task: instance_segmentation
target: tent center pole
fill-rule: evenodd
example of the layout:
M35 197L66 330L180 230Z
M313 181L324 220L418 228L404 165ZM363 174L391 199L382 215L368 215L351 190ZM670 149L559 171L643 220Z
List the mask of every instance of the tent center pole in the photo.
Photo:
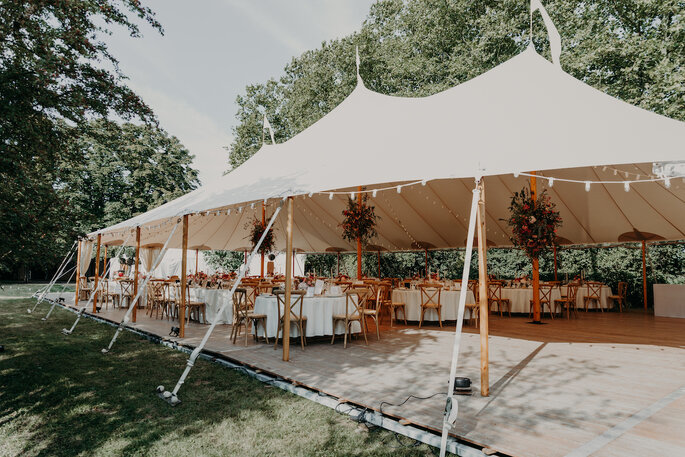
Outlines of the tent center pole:
M539 292L539 259L536 255L532 260L533 292L533 323L541 323L540 297ZM537 184L535 176L536 172L532 170L530 180L531 197L535 205L536 204L537 194Z
M101 235L99 232L97 236L96 260L95 264L94 283L94 288L93 292L94 296L93 301L93 306L92 310L94 314L97 312L98 291L99 279L99 269L101 246Z
M179 329L179 337L184 338L187 293L187 259L188 237L188 214L183 216L182 246L181 287L181 304L179 312L179 318L180 322Z
M481 359L480 364L481 386L481 395L485 397L489 396L489 317L488 294L487 253L485 198L484 180L480 182L480 195L478 203L477 223L478 231L479 285L479 313L480 339ZM462 283L462 290L468 291L467 287L468 283Z
M133 295L135 298L138 294L139 269L140 255L140 251L141 231L140 226L136 226L136 247L134 265L134 282ZM129 307L133 307L132 314L132 321L135 323L137 319L137 301L129 301Z

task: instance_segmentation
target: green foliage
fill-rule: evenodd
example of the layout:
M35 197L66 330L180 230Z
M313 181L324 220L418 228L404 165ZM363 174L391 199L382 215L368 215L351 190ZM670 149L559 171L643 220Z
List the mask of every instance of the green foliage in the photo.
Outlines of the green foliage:
M141 5L138 0L83 0L61 1L23 0L0 2L0 180L3 184L0 191L0 271L13 269L39 260L47 265L59 257L74 238L73 221L68 218L69 206L56 189L61 163L78 163L80 158L64 147L81 134L81 129L89 119L107 117L113 114L124 119L134 118L154 123L154 115L148 106L123 83L124 77L119 71L116 61L100 38L112 26L135 36L141 35L135 20L141 20L161 32L161 28L150 9Z
M162 129L153 125L125 123L120 125L102 120L90 122L84 126L82 134L68 145L71 155L80 158L76 163L69 160L59 163L59 177L56 184L58 195L68 202L73 215L71 221L80 231L86 232L124 220L183 195L198 187L197 171L190 167L193 157L177 138L169 135Z
M506 222L512 230L511 240L513 245L525 251L531 259L538 258L541 253L553 247L556 242L556 233L562 222L561 217L554 204L544 190L534 198L530 189L524 187L520 192L514 192L509 208L510 216Z
M215 269L221 270L224 272L230 272L235 271L244 263L244 255L242 252L226 251L217 250L215 251L203 251L203 257L208 265Z
M249 237L248 237L253 249L257 246L268 225L266 222L263 222L255 217L251 222L246 223L245 227L250 233ZM264 254L271 252L273 249L275 241L275 227L272 227L266 234L259 248L259 253Z
M475 2L470 0L383 0L373 5L360 31L343 38L323 43L321 47L294 58L285 68L282 76L262 84L251 84L238 99L237 124L229 154L230 166L238 166L258 150L263 140L262 114L267 113L278 143L289 139L328 113L351 93L356 84L354 49L359 46L361 61L361 75L366 86L381 93L404 96L427 96L449 88L475 77L521 52L528 45L529 23L529 2L517 0L488 0ZM632 104L685 121L685 33L682 0L657 0L646 2L627 0L592 0L585 2L566 0L549 0L544 3L562 37L562 66L568 73L602 91ZM538 13L535 13L533 38L536 48L544 55L548 54L547 32Z
M368 204L368 194L363 194L357 197L362 201L355 201L348 197L347 207L342 213L343 219L339 226L343 229L342 237L347 240L355 243L359 239L364 247L377 236L376 223L379 218L375 213L375 208Z

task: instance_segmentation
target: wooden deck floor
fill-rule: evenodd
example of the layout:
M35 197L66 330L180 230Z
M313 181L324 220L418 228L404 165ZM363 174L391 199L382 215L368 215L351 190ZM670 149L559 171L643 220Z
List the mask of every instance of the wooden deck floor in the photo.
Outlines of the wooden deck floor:
M556 319L543 326L530 325L524 317L491 318L490 355L491 396L484 398L477 394L459 397L459 419L453 435L512 456L564 456L576 450L576 455L615 456L685 455L685 319L658 318L639 312L622 313L582 313L579 320ZM382 327L381 341L371 336L367 347L357 339L345 350L341 342L331 345L329 341L311 341L304 352L293 343L290 362L281 361L281 351L262 343L230 344L230 326L218 326L206 347L227 357L340 398L400 417L427 428L440 430L454 333L454 325L441 329L433 327L419 329L414 326ZM470 377L475 385L479 385L479 336L473 328L467 327L463 336L458 375ZM135 327L162 336L168 335L170 322L146 318L142 312ZM197 345L208 327L191 323L182 344ZM118 321L123 314L121 310L108 310L98 316ZM426 400L410 399L401 406L395 406L411 395L422 397L434 396Z

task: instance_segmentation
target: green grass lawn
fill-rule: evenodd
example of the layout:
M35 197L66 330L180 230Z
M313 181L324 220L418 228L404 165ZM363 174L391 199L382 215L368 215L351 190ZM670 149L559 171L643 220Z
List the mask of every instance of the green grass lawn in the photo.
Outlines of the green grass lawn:
M31 297L36 291L44 289L42 288L48 284L46 283L28 283L18 282L12 283L0 283L0 299L6 298ZM74 291L73 285L66 286L62 284L56 284L52 287L51 292Z
M379 429L369 429L330 409L257 381L244 374L200 359L180 392L181 404L173 409L154 394L156 385L174 386L185 364L186 355L147 341L128 332L123 332L111 353L104 356L100 352L114 333L112 327L83 318L73 335L66 337L59 330L72 324L75 315L58 309L47 323L40 320L47 310L47 304L41 304L32 316L24 310L35 302L27 299L0 301L0 343L7 348L0 356L0 456L147 455L171 456L222 455L322 455L386 455L390 456L431 455L435 450L427 446L405 447L389 432ZM402 444L411 445L411 440L401 437Z

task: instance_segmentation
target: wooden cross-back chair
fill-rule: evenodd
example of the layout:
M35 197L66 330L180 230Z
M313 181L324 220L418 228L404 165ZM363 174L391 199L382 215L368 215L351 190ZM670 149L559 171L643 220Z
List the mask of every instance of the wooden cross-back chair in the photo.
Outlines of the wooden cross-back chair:
M602 313L603 311L601 304L601 291L603 284L599 282L590 281L586 283L587 290L586 294L583 298L585 311L588 312L588 303L594 302L597 308L599 308Z
M577 317L577 307L576 305L577 293L579 286L577 283L572 283L567 285L566 295L559 299L554 299L555 312L559 309L561 310L560 315L564 310L566 313L567 319L570 319L571 311L573 311L574 317Z
M369 317L373 319L375 326L378 340L380 340L380 332L379 328L380 314L382 310L383 304L388 302L388 295L389 285L386 283L381 283L376 286L374 300L367 300L367 306L363 309L364 323L366 327L366 331L368 334L368 320L365 318ZM370 288L369 295L372 293Z
M166 282L158 281L154 281L150 280L147 285L147 295L146 312L151 318L154 311L156 318L159 318L160 310L163 318L168 304L167 298L168 298Z
M552 304L551 293L555 286L549 283L539 284L540 305L541 309L541 313L544 314L544 309L546 305L550 313L551 318L554 319L554 314L552 310ZM534 303L534 299L529 299L529 318L533 312Z
M242 326L245 330L245 346L247 346L248 336L253 324L255 328L254 338L257 339L258 330L261 325L267 345L269 342L266 324L267 318L267 314L256 314L247 301L247 290L243 288L237 288L233 295L233 323L231 333L233 344L235 344L237 337L240 333Z
M608 296L607 298L612 301L619 306L619 311L622 312L625 305L626 307L627 289L627 282L618 282L618 290L616 295L613 294Z
M295 325L299 332L302 351L306 343L306 333L307 316L303 314L303 299L306 294L304 290L291 290L290 304L286 304L285 299L286 292L278 289L275 293L277 300L278 324L274 349L277 349L280 331L283 330L283 339L290 338L290 327L288 330L288 336L284 327L285 323L285 313L290 313L290 326Z
M257 296L262 294L263 293L271 293L273 288L277 286L276 285L269 282L263 282L265 283L261 283L256 287L257 291L256 292Z
M175 284L175 302L176 314L181 318L185 318L187 323L192 319L200 322L200 316L202 316L202 323L207 323L206 316L206 304L203 302L191 300L190 291L190 287L186 287L186 297L185 304L187 312L187 316L180 316L180 313L182 301L181 296L182 298L181 288L180 284Z
M120 292L120 307L128 308L131 304L132 299L133 301L134 296L133 292L134 288L134 280L119 280ZM126 303L126 306L123 305Z
M421 328L426 310L433 309L437 311L439 325L442 329L441 306L442 308L441 300L442 284L430 282L427 282L419 285L421 297L421 312L419 324L419 328Z
M488 281L488 309L491 310L493 304L497 305L497 310L502 317L502 307L505 306L509 316L511 316L510 305L510 299L502 297L502 290L503 284L499 281Z
M342 322L345 328L344 341L344 348L347 348L347 343L348 333L352 337L351 327L355 322L359 322L367 346L368 342L366 332L366 327L362 321L364 318L364 310L366 307L366 302L368 295L368 289L364 288L356 288L345 291L346 297L345 310L345 314L333 314L333 333L331 343L333 345L336 335L335 331L337 322Z
M92 288L86 276L80 276L78 280L79 280L78 288L79 290L79 300L89 300L90 296L92 292Z
M117 307L119 300L119 293L115 289L111 288L111 281L106 278L101 278L101 291L105 304L105 308L108 309L110 298L112 301L113 307Z

